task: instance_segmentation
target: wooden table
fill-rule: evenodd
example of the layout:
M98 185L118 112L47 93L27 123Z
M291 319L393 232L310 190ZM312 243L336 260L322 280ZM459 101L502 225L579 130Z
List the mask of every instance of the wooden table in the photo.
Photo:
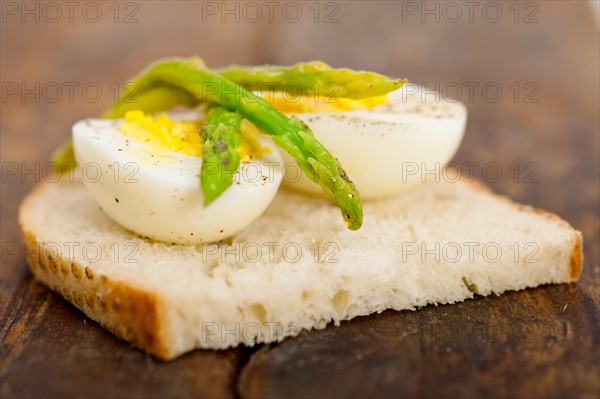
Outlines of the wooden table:
M1 397L175 397L596 397L600 396L599 257L599 33L586 1L496 2L475 2L471 11L462 3L374 2L303 3L248 6L233 2L224 11L220 2L149 2L74 4L71 14L61 1L49 7L42 2L3 2L1 33L2 111L1 123L2 191L1 218L2 245L1 288ZM451 305L363 317L317 333L308 332L279 344L222 351L196 351L168 364L155 360L111 335L33 279L26 268L17 225L17 204L36 182L36 172L23 176L6 173L7 164L30 169L47 161L50 151L63 140L76 120L99 114L112 100L114 88L149 62L163 56L201 54L211 66L235 63L286 63L319 58L338 66L371 69L392 75L398 75L460 97L471 111L467 133L456 162L480 162L474 173L494 189L523 202L558 213L584 234L585 266L578 284L549 286ZM498 180L483 171L485 166L496 161L504 175ZM521 172L515 177L514 164Z

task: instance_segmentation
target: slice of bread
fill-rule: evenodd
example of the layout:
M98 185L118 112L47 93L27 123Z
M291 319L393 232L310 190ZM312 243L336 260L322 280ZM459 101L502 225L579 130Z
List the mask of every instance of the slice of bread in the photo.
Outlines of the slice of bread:
M364 203L364 226L358 231L349 231L340 220L337 207L324 200L282 190L263 216L230 241L203 246L180 246L149 241L123 229L104 214L82 183L41 183L24 201L20 209L20 225L25 239L29 264L34 276L118 336L162 359L171 359L195 348L224 348L237 345L277 341L306 329L323 328L326 324L389 309L412 309L429 304L454 303L478 295L499 294L507 290L518 290L543 284L571 282L578 279L582 265L582 235L557 216L499 197L477 183L428 183L394 199Z

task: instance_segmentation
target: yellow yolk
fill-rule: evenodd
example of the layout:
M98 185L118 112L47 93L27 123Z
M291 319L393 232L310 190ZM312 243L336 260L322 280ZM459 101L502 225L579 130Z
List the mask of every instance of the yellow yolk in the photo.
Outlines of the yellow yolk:
M134 110L136 111L128 111L125 115L124 121L119 128L122 133L126 136L157 148L177 152L181 152L187 155L200 157L202 153L203 142L200 136L199 131L201 125L199 121L195 122L183 121L175 122L164 113L156 117L144 114L142 111Z
M385 104L389 101L387 96L377 96L360 99L339 98L322 96L303 96L299 97L285 92L269 92L262 97L280 111L284 113L306 113L327 112L346 111L360 109L369 109L379 105Z
M157 116L147 115L142 111L136 110L127 112L119 129L125 136L147 144L158 149L179 152L192 156L202 157L203 140L200 135L200 131L203 121L174 121L165 114ZM242 144L237 149L242 161L259 158L264 153L270 152L268 148L261 146L257 137L259 133L258 129L248 121L244 120L241 127L242 137Z

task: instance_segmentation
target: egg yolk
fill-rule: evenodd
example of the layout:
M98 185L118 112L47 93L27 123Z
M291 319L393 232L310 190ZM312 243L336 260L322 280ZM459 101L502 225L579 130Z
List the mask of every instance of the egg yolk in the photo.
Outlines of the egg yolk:
M156 117L148 115L141 111L136 110L126 112L123 123L119 127L120 131L126 136L139 141L144 142L153 147L198 157L202 155L203 142L199 133L200 126L200 122L181 121L175 122L165 114L161 114Z
M360 99L341 98L321 96L293 96L292 94L283 92L270 92L263 95L263 99L269 102L280 111L284 113L305 113L346 111L360 109L369 109L379 105L387 104L388 100L388 96L376 96Z
M200 134L200 130L203 120L191 121L174 121L165 113L156 116L148 115L142 111L134 110L126 112L123 123L119 127L120 131L127 137L146 143L155 148L168 151L179 152L192 156L202 157L203 141ZM259 133L258 129L248 121L244 120L241 127L242 143L237 149L242 161L259 158L264 153L269 152L269 148L262 147L257 137Z

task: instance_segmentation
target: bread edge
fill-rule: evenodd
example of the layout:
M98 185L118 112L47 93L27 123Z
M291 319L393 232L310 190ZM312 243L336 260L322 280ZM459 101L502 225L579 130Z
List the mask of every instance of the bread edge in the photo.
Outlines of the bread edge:
M93 271L92 269L63 256L55 256L49 251L44 251L45 243L26 227L27 223L26 211L30 202L43 192L48 183L40 183L24 199L19 208L19 224L21 233L25 243L25 253L29 268L35 279L43 283L76 307L89 317L120 338L162 360L171 360L181 354L174 351L170 342L172 342L168 328L169 307L167 301L159 293L144 289Z

